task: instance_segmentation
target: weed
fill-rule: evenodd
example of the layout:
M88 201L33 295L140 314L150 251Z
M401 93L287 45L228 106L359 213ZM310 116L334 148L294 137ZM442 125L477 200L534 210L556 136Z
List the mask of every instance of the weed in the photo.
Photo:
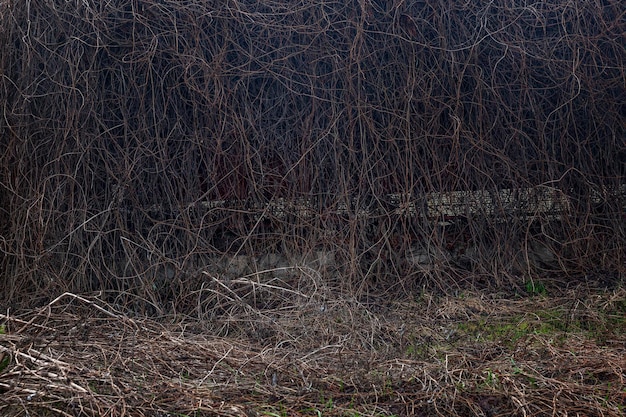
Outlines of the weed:
M288 415L286 408L281 404L279 404L279 406L278 410L274 407L270 407L270 409L268 410L262 411L260 414L264 416L275 417L287 417Z
M0 359L0 372L4 371L8 366L9 365L11 360L11 356L8 353L4 352L0 354L1 361Z
M523 315L514 316L492 321L483 318L476 320L457 324L457 330L462 333L472 338L475 342L488 341L499 341L504 343L509 347L514 347L519 341L524 339L530 335L547 335L554 336L556 340L561 340L565 337L561 332L566 332L568 326L562 312L546 311L537 311L535 315L536 320L529 320L527 316Z
M324 405L326 409L331 410L333 409L333 400L332 398L328 398L325 402Z
M317 416L318 417L322 417L323 414L322 413L319 409L310 407L311 408L306 408L299 411L302 413L308 414L313 413L313 415Z
M322 408L326 410L332 410L334 407L334 402L332 397L325 397L324 393L320 391L319 398L319 403Z
M531 279L525 283L525 288L527 293L533 296L542 295L540 296L545 296L547 295L547 291L544 283L540 282L535 282L535 281Z
M384 387L384 391L383 391L385 395L391 395L394 393L394 389L393 382L392 383L391 379L386 379L385 382Z
M497 374L492 370L490 369L485 370L486 375L484 385L491 388L496 387L499 383Z
M427 358L429 351L429 346L428 344L416 342L415 340L411 340L411 344L408 345L405 350L405 354L408 358L415 359L422 359Z

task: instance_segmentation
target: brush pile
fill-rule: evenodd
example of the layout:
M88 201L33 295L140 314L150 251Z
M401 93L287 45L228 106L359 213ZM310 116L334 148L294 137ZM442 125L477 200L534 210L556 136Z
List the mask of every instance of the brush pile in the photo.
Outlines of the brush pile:
M0 0L0 187L1 298L17 307L23 302L45 304L64 292L107 291L115 296L126 294L150 304L155 311L190 311L185 296L201 289L205 271L248 255L252 259L269 254L291 259L321 252L336 259L330 278L355 291L436 287L447 292L465 284L496 288L524 285L519 277L553 273L581 275L590 269L620 273L626 264L625 176L626 172L624 14L622 0L578 2L501 0L489 2L381 1L135 0L30 2ZM433 194L478 192L461 198L454 212L428 215ZM545 210L534 194L559 201L558 210ZM529 262L542 251L550 262ZM444 202L462 194L441 194Z

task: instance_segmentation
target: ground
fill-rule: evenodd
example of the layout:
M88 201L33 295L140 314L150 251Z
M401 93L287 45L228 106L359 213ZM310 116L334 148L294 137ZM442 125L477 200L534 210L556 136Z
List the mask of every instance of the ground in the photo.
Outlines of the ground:
M520 294L497 295L467 290L453 295L437 295L427 291L409 296L368 302L330 291L319 297L293 297L260 309L231 296L231 305L212 317L198 306L198 317L177 315L147 318L120 311L96 295L64 294L42 308L16 314L1 315L0 414L10 416L351 416L623 416L626 409L626 288L589 287L579 282L567 291L539 282Z

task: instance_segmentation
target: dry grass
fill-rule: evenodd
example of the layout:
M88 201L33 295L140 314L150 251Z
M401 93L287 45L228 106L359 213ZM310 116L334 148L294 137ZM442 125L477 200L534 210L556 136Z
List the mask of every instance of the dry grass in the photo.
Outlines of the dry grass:
M4 314L0 347L3 357L0 376L0 411L3 415L124 416L393 416L562 416L622 416L626 407L626 289L574 291L555 295L527 295L499 298L473 293L437 297L426 293L414 300L363 302L317 288L325 296L304 298L297 294L274 309L230 308L223 315L201 320L174 316L158 319L134 318L95 297L66 293L43 308L18 315Z

